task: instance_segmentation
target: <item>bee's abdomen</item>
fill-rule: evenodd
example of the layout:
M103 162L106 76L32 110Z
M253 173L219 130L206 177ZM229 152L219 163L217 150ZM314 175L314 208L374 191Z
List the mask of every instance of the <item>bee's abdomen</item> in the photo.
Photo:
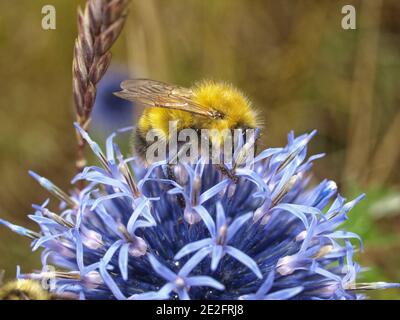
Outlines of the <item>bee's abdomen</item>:
M1 297L1 300L37 300L34 296L33 298L29 292L28 292L16 289L13 289L9 291L4 293Z
M148 148L151 144L153 142L149 142L146 140L146 136L147 132L145 132L139 128L136 128L136 129L133 134L132 139L133 153L144 161L146 160L146 153Z
M47 291L42 288L40 284L34 281L30 280L15 280L4 285L0 290L0 300L50 300L50 295Z

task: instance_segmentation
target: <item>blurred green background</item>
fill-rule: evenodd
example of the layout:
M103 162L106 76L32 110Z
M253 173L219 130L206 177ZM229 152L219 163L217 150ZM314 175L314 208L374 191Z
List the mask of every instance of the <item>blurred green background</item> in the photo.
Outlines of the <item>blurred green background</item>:
M321 0L168 0L133 0L125 29L113 50L114 57L112 68L120 68L137 77L148 77L187 86L202 78L225 80L241 88L252 100L264 119L264 146L277 146L285 143L287 132L292 129L298 134L317 128L319 133L311 144L311 153L327 152L327 156L315 164L315 181L325 177L337 181L342 194L349 199L365 191L368 197L350 213L350 220L346 227L360 234L364 240L365 252L357 258L368 270L361 276L360 281L400 281L400 171L398 165L400 154L400 3L396 0L325 1ZM48 195L28 176L27 171L32 169L68 190L70 180L74 174L75 147L71 90L71 64L74 39L76 35L76 7L85 1L71 0L0 0L0 217L34 228L25 215L32 212L31 203L42 203ZM6 269L6 277L13 278L18 263L24 272L40 266L39 254L30 252L28 240L15 235L5 228L0 228L0 269ZM41 28L41 8L52 3L57 9L57 29L46 31ZM342 7L347 4L355 5L357 15L357 30L342 30ZM400 299L400 289L372 293L373 298Z

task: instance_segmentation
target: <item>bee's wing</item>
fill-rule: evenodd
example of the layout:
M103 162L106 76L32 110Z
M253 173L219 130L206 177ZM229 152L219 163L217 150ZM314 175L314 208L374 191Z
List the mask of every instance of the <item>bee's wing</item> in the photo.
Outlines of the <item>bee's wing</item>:
M180 110L207 117L214 119L222 118L222 114L212 108L203 106L193 101L193 93L191 89L181 87L164 83L157 81L145 79L125 80L121 84L122 91L114 93L115 95L124 99L141 103L145 106L152 107L157 107Z

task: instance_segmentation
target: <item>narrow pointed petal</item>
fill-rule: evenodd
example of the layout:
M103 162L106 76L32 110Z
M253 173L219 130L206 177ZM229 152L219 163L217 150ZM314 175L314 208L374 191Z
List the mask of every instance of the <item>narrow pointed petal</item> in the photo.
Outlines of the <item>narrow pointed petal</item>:
M294 297L303 291L304 288L302 286L298 286L300 287L296 287L287 289L280 290L269 294L265 296L264 300L286 300L290 299Z
M262 279L262 274L256 262L251 258L247 255L241 251L231 246L226 246L225 251L226 249L226 253L230 255L234 258L248 267L258 278Z
M184 288L182 289L178 289L178 295L180 300L190 300L190 297L186 289Z
M229 242L236 233L246 222L250 220L253 214L251 212L241 216L233 221L228 228L227 242Z
M223 254L223 247L219 245L215 245L213 248L212 252L211 269L213 271L215 271L217 268L219 263L222 258Z
M149 261L155 272L166 280L171 282L175 280L177 276L176 274L166 267L159 262L154 256L150 254L148 257Z
M186 281L187 285L192 286L198 286L211 287L220 290L225 290L225 286L219 282L212 278L208 276L194 276L186 279Z
M123 241L121 240L119 240L117 241L111 245L105 254L102 260L106 266L108 264L116 252L121 246L123 243Z
M192 208L199 214L206 226L212 237L215 237L216 233L216 227L214 222L208 211L203 207L203 206L199 205Z
M178 251L178 252L173 259L178 260L190 253L197 251L212 244L212 240L211 238L207 238L205 239L199 240L188 244Z
M230 182L230 180L229 179L225 179L203 193L200 196L199 204L202 204L216 195L222 191Z
M189 259L181 269L178 274L181 277L185 277L202 261L210 252L211 251L207 248L203 249L202 249L199 251Z
M265 295L269 292L272 287L274 279L274 271L271 271L268 275L266 279L259 289L257 290L256 295L257 297L261 297Z
M122 245L119 253L119 266L123 280L127 281L128 279L128 257L129 243L126 243Z
M220 228L224 226L226 222L225 213L223 208L220 202L219 201L216 205L216 217L217 215L216 223L217 221L216 225L217 233L220 229Z
M117 299L120 300L126 300L126 298L110 275L106 270L106 267L104 263L101 263L100 266L99 270L104 282L109 288Z

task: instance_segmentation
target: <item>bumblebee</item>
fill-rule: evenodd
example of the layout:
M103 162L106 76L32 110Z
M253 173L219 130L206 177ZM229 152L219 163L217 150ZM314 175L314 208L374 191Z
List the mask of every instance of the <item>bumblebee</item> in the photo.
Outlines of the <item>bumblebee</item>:
M224 137L222 133L226 130L241 129L254 129L258 127L257 115L250 102L240 91L229 84L206 81L201 82L190 88L186 88L147 79L124 80L121 84L122 91L114 93L118 97L135 102L147 107L140 118L132 140L135 153L146 163L146 152L149 147L146 136L150 130L155 130L163 140L169 141L170 137L169 126L170 122L177 122L177 130L188 129L193 129L199 132L204 128L216 133L209 137L211 145L222 145Z
M49 292L43 289L39 282L32 280L22 279L18 279L20 280L15 280L7 283L0 288L0 300L50 300L51 296Z

